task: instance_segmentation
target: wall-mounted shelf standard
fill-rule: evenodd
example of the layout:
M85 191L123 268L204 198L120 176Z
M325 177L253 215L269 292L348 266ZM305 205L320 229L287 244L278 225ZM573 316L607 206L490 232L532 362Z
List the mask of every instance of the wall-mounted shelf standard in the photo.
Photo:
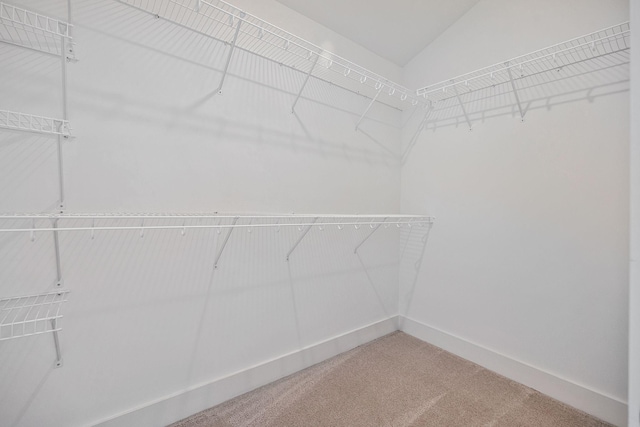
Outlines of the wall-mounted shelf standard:
M5 42L59 56L65 52L73 56L71 29L72 25L64 21L23 9L0 1L0 23L5 24L0 27L0 38Z
M228 44L229 49L223 77L217 90L221 90L234 48L252 53L317 78L347 89L361 93L373 100L377 100L401 109L425 103L419 100L411 90L338 55L327 51L320 47L221 0L171 0L151 2L144 0L118 0L118 1L203 35ZM306 84L306 79L300 90L299 97ZM293 101L293 109L297 100Z
M58 135L66 137L70 137L70 128L68 120L40 116L29 114L4 110L0 110L0 128L45 134Z
M544 83L544 75L554 70L563 72L563 78L575 76L600 69L629 63L630 35L630 24L626 22L514 58L418 89L415 93L434 103L457 97L469 125L469 119L463 103L460 100L460 96L472 92L490 88L500 85L509 85L518 105L522 119L525 113L518 91L527 86L527 81L537 77L535 84Z

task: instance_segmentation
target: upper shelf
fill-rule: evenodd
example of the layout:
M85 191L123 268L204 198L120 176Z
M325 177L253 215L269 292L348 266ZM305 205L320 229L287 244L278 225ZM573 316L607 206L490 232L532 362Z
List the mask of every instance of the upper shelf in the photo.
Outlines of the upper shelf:
M168 0L164 1L132 0L118 0L121 2L142 10L208 37L231 44L237 29L236 48L258 55L353 91L361 93L372 99L378 96L377 100L401 109L425 103L415 96L415 92L359 65L309 42L221 0Z
M73 26L66 22L11 5L0 1L0 36L0 40L12 44L59 56L71 49L72 43L71 31Z
M534 76L538 76L553 70L563 70L563 77L582 74L596 68L609 67L629 63L630 33L630 24L626 22L542 49L487 67L483 68L434 84L418 89L415 93L429 101L437 102L456 97L463 94L493 87L503 84L518 82L525 84L526 80Z

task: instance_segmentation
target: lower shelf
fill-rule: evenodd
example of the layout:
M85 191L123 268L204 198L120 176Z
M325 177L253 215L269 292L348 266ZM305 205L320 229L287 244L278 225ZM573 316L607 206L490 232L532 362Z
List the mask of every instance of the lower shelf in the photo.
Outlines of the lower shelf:
M56 332L61 329L58 320L62 317L61 312L61 308L64 302L66 302L69 291L63 290L35 295L22 296L0 299L0 341L45 333Z

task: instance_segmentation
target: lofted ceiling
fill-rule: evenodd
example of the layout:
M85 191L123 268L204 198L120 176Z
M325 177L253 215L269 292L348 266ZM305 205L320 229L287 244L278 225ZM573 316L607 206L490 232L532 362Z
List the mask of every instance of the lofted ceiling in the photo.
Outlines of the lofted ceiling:
M306 0L276 0L326 27L350 39L378 55L403 68L406 64L450 26L476 4L479 0L326 0L319 1Z

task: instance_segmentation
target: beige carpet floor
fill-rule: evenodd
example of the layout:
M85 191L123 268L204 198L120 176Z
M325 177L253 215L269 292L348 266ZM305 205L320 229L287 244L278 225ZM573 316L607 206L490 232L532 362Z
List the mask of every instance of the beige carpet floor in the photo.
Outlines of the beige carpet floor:
M295 426L304 427L327 426L336 427L421 426L562 427L610 426L605 423L529 388L401 332L396 332L309 368L175 423L171 427L280 427Z

